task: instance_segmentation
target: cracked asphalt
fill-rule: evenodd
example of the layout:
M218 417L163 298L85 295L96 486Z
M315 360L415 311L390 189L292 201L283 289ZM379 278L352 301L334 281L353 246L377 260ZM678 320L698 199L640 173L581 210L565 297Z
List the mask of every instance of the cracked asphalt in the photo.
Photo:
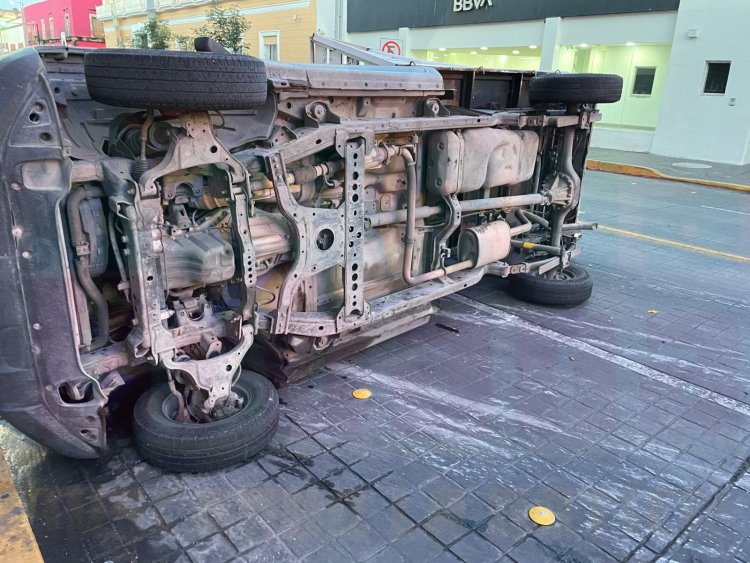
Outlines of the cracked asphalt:
M201 475L167 474L142 462L126 434L114 434L112 457L97 461L68 460L47 452L3 423L0 440L45 561L386 561L675 561L750 561L750 292L750 262L712 254L712 250L750 258L750 194L592 172L585 179L584 218L633 235L605 230L586 234L578 263L589 269L596 283L592 300L574 309L550 309L520 303L505 295L505 281L489 277L461 294L441 300L429 324L324 368L314 376L282 391L280 430L267 451L246 465ZM541 528L528 519L527 510L537 504L550 508L558 516L555 525ZM361 386L372 390L372 398L358 402L350 393ZM699 247L690 249L642 238L638 234Z

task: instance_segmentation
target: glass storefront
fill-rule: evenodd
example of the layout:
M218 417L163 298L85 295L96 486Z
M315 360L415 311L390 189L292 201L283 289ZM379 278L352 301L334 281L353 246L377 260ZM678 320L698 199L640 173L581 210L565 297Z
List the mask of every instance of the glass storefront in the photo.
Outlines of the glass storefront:
M619 103L602 105L603 124L626 128L651 130L656 127L658 115L671 49L671 44L653 44L639 45L629 43L617 45L568 45L559 47L557 68L564 72L609 73L621 75L624 80L623 96ZM422 60L442 63L514 70L538 70L541 63L541 46L492 47L480 46L464 48L413 50L411 56Z
M412 56L422 60L441 63L474 66L481 66L487 68L518 70L539 70L541 58L541 48L537 46L495 47L478 46L473 48L425 50L412 50Z
M618 103L601 105L603 124L638 129L652 129L656 127L671 49L671 44L660 44L638 45L633 44L617 45L584 45L563 46L559 48L558 68L563 71L572 72L617 74L623 77L624 83L622 98Z

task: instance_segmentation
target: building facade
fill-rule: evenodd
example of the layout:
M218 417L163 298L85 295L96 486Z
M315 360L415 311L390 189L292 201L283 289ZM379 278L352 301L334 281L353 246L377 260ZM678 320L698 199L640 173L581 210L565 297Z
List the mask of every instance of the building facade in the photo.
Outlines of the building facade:
M231 0L216 2L222 8L237 8L250 26L243 39L244 53L265 59L289 62L309 62L310 54L309 38L316 30L317 0L278 1L270 0ZM171 47L177 49L188 48L184 43L196 35L195 30L206 23L206 15L212 4L211 0L117 0L108 1L97 9L97 16L103 23L107 45L111 47L129 47L132 43L132 34L146 22L150 15L167 24L175 38Z
M370 0L347 0L343 16L346 23L342 30L330 16L321 14L321 26L329 30L327 34L365 47L398 49L405 55L419 59L492 68L575 72L614 73L624 77L624 91L619 103L602 105L603 121L597 125L593 146L736 164L750 164L750 100L743 96L750 86L750 51L746 46L745 22L750 21L750 0L607 0L409 0L379 0L376 10Z
M44 0L23 7L23 16L26 44L30 46L41 45L68 45L82 47L105 47L103 28L96 15L96 7L102 0Z
M14 51L23 47L24 45L23 25L20 11L16 10L0 10L0 54Z

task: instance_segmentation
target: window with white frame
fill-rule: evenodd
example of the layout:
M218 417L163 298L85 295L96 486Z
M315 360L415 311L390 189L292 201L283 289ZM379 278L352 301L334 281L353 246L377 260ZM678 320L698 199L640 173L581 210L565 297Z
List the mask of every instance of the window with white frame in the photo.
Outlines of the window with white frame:
M70 14L66 13L64 15L64 21L65 33L67 37L71 37L72 36L71 25ZM89 17L91 21L92 16L90 15Z
M259 55L261 59L272 61L280 61L280 50L279 31L265 31L259 33Z
M52 16L50 16L49 19L49 31L50 39L55 39L55 31L54 20Z
M46 25L44 18L40 20L41 32L41 38L42 40L46 40L47 38Z

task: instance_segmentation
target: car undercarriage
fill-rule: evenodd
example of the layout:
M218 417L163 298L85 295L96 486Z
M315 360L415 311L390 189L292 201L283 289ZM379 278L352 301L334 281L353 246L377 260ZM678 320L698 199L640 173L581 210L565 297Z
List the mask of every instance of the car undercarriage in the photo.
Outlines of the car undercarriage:
M167 469L197 471L246 460L269 441L279 414L274 387L290 383L329 361L427 323L435 300L474 285L486 275L510 277L517 296L543 303L574 306L590 296L591 284L585 270L573 264L581 232L596 225L579 221L581 182L592 124L601 117L594 104L618 99L622 79L605 75L543 75L496 73L513 86L504 102L477 105L464 101L444 74L433 68L264 64L252 58L218 53L145 53L135 50L25 49L0 59L0 76L14 76L14 89L3 79L2 187L2 266L12 294L5 299L2 415L22 431L65 456L93 458L105 451L109 397L137 382L159 383L135 405L135 440L147 459Z

